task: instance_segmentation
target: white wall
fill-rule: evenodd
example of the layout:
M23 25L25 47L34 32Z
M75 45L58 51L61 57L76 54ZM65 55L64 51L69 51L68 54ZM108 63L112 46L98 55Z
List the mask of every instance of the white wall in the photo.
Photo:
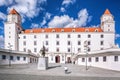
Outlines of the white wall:
M9 46L9 42L11 46L12 44L11 49L12 50L18 50L18 40L17 27L16 23L5 23L5 32L4 30L5 34L5 49L10 49L8 48Z
M81 52L84 52L84 43L86 40L91 42L91 46L90 44L89 46L91 50L92 51L101 50L102 47L104 49L111 48L111 45L114 45L114 33L106 33L100 32L102 33L94 32L91 33L89 32L84 33L86 32L77 33L79 32L66 33L62 32L60 33L50 32L52 33L38 33L34 34L36 33L32 34L34 33L24 34L19 34L20 39L19 40L19 51L23 51L23 50L25 47L27 52L28 48L30 50L34 53L36 54L39 53L39 52L42 47L44 42L44 45L47 49L48 47L48 52L53 53L51 52L56 52L56 48L59 48L59 52L64 53L69 53L73 52L74 53L78 53L78 48L81 48ZM100 41L103 41L104 43L104 45L100 45ZM71 35L71 38L67 38L68 33L69 34ZM72 44L70 45L66 44L68 43L69 40ZM56 34L59 34L59 38L56 38ZM101 38L100 35L102 35L103 33L104 37L105 38ZM56 45L56 41L59 41L59 45ZM37 48L37 52L34 52L34 48ZM72 51L68 52L68 48L72 49ZM82 35L81 36L81 38L78 38L78 34ZM88 34L92 35L91 36L91 38L88 38ZM23 44L24 40L26 42L26 46L24 45ZM37 43L37 45L34 45L34 41L38 42ZM78 41L82 42L81 43L81 45L78 45ZM48 37L46 40L45 35L47 34L48 36ZM23 39L23 36L26 36L26 39ZM46 41L48 41L48 45L46 45ZM36 39L35 40L34 35L36 35ZM98 46L95 46L96 45Z
M2 53L0 55L0 65L5 65L9 64L9 57L12 56L13 56L13 60L10 60L11 64L27 64L29 60L28 56L26 55L24 55L12 54L11 55ZM2 55L6 55L6 59L4 60L2 59ZM21 57L20 58L20 60L17 60L17 56ZM23 57L26 57L26 60L23 60Z
M107 61L105 62L103 62L103 56L99 56L99 61L97 62L95 61L95 57L90 57L93 59L91 60L93 61L89 62L87 57L87 60L88 66L92 66L96 67L103 68L107 69L120 71L120 56L118 56L118 61L114 61L114 55L110 55L112 56L105 56L107 57ZM86 65L86 58L84 63L83 61L82 63L82 58L78 58L78 62L77 60L79 66L80 65Z

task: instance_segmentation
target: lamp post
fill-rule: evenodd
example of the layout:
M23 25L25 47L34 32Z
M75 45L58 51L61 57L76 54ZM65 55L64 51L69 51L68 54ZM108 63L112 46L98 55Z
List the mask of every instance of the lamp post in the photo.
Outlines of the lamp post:
M88 41L86 41L88 40L84 41L84 48L86 55L86 62L85 67L86 65L86 70L88 70L88 65L87 61L88 51L87 53L88 49Z
M12 45L10 43L8 44L9 46L8 45L9 51L9 66L11 66L11 61L10 57L11 51L10 51L12 48L11 49Z
M71 55L72 64L74 64L74 62L73 58L74 54L72 50L73 50L72 40L70 44L71 44L71 53L72 57Z

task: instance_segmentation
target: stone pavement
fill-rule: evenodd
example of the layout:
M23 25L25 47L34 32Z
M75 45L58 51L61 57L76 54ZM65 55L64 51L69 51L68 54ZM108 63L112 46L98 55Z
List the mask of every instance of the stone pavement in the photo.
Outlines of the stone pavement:
M41 71L37 69L37 64L28 64L26 65L12 65L11 67L7 66L0 66L0 73L4 73L5 75L5 73L10 74L23 74L38 75L51 75L56 76L54 75L59 76L92 76L107 77L120 77L120 73L119 71L115 71L103 69L100 68L90 67L89 68L86 72L85 67L86 66L82 66L71 64L49 64L49 69L45 71ZM64 66L67 66L69 70L69 74L65 74L64 71Z

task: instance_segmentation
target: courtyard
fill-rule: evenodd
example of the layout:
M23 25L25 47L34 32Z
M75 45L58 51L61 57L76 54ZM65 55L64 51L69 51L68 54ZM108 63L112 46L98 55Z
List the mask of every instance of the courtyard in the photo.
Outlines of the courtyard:
M72 64L49 64L49 68L46 70L41 71L37 69L37 65L36 63L32 63L30 64L15 65L9 66L11 67L7 66L0 66L0 80L17 80L15 79L20 80L34 80L32 79L39 80L44 80L42 79L47 80L99 80L103 79L102 80L106 79L109 80L113 80L114 77L114 80L120 80L120 72L116 71L109 70L98 68L93 67L89 67L87 71L85 68L85 66L76 65ZM69 70L67 71L70 73L66 74L64 72L64 67L67 66Z

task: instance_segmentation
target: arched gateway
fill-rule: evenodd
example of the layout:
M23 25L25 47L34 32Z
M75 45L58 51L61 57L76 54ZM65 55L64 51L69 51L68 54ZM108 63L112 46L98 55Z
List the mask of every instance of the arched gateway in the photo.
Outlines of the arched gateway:
M56 63L60 63L60 56L58 54L55 58Z

